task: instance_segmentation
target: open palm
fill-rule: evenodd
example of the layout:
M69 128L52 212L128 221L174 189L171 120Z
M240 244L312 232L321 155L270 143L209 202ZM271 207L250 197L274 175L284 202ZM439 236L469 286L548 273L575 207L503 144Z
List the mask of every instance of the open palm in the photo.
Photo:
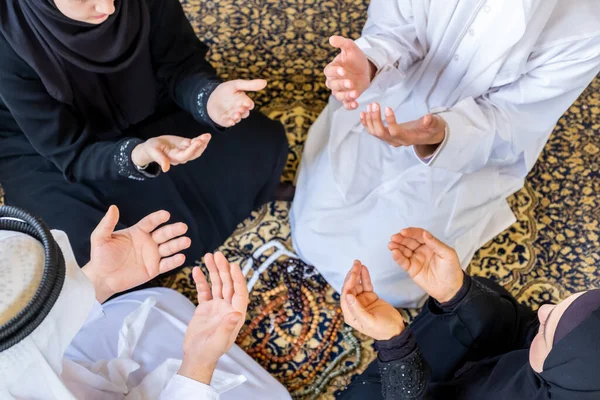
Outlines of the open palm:
M194 268L193 275L198 294L198 305L186 333L184 344L184 370L194 370L194 365L198 363L212 365L233 346L240 330L244 323L248 304L248 292L245 279L238 265L230 265L222 253L218 252L214 255L208 253L204 259L210 274L211 285L209 285L205 277L198 267Z
M460 289L464 280L464 275L456 252L423 229L417 228L409 228L393 236L389 246L396 263L404 269L414 281L418 285L432 297L440 302L446 302L452 299Z
M181 236L187 232L187 226L182 223L171 224L158 228L170 219L169 213L165 211L158 211L146 217L132 227L116 232L114 230L119 220L119 212L117 208L112 206L91 236L91 260L90 265L94 279L99 283L106 292L110 295L138 286L154 278L159 275L182 265L185 260L185 256L177 253L191 246L191 239Z
M368 269L359 261L355 261L353 266L347 276L342 290L341 301L341 306L346 323L362 333L371 337L377 340L387 340L400 334L403 330L405 325L401 315L397 310L388 303L378 297L378 295L373 291L373 287Z

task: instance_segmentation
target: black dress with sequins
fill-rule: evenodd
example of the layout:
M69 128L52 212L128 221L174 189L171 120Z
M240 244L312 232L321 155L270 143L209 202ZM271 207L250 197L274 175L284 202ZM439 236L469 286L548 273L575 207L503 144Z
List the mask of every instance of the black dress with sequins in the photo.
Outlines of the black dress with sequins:
M379 358L371 364L364 373L358 376L338 398L343 400L374 399L396 400L421 399L478 399L505 399L514 400L534 397L517 397L537 386L528 384L538 378L528 365L528 348L539 327L536 314L516 301L506 290L493 282L482 278L471 278L465 275L465 283L457 295L450 302L441 304L431 298L421 313L402 334L387 341L376 341L375 346ZM499 376L511 378L513 387L505 387L505 382ZM537 385L540 391L545 390Z

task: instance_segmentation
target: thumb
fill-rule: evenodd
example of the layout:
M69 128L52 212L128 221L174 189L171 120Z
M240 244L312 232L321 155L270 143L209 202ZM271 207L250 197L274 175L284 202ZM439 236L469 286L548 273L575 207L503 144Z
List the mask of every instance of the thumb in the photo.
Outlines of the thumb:
M267 81L263 79L258 79L254 80L238 80L234 81L236 90L241 91L253 91L251 92L263 90L267 85Z
M234 332L238 324L242 318L242 314L238 312L232 312L223 317L221 322L219 326L216 331L216 337L224 339L229 339Z
M93 242L110 239L118 223L119 219L119 210L116 206L112 205L107 212L96 228L93 232L91 238Z
M368 312L357 299L353 294L346 294L346 298L349 312L359 324L361 327L373 325L375 322L373 315Z
M349 39L347 39L342 36L331 36L329 40L330 45L341 50L350 50L352 47L353 41Z
M455 251L450 247L432 235L427 231L423 231L423 237L425 244L431 248L437 255L444 259L450 259L457 256L456 255Z

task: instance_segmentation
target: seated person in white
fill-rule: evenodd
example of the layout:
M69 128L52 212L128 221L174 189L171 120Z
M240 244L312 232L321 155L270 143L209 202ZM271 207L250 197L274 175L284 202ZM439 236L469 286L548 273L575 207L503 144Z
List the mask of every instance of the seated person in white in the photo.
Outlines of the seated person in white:
M0 291L0 399L109 399L192 399L196 400L239 399L290 399L289 392L234 343L240 329L244 324L248 298L245 278L237 265L230 265L221 253L204 257L212 280L212 290L199 268L193 269L200 304L196 307L178 292L164 288L146 289L129 293L108 301L109 296L136 286L183 264L184 256L178 253L190 245L190 239L184 236L188 227L181 223L162 226L171 218L166 211L155 212L128 230L113 232L120 216L114 205L93 233L91 263L80 269L75 260L66 235L61 232L50 233L45 226L38 226L35 236L47 239L44 245L30 234L20 233L6 227L7 219L0 219L0 275L4 284ZM0 217L15 217L15 213L7 207L0 207ZM29 226L36 219L22 213Z
M403 227L416 226L424 227L456 250L464 269L477 249L516 221L505 199L521 188L559 118L600 71L600 3L596 0L372 0L362 37L355 41L333 36L329 42L342 51L325 70L327 85L334 93L327 107L309 131L297 182L297 189L291 215L294 248L303 260L314 265L338 292L342 289L346 266L358 257L371 267L371 275L381 297L395 306L416 306L424 299L424 293L394 262L386 248L391 236Z

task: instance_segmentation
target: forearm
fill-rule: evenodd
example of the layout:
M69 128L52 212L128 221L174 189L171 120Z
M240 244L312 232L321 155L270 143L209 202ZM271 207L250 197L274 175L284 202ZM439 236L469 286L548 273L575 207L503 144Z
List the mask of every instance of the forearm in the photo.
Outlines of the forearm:
M96 271L98 267L96 266L94 261L92 260L82 268L82 272L86 275L88 279L92 284L94 288L97 301L102 304L117 293L109 288L103 281L100 277L96 275Z
M216 363L204 363L187 360L184 356L183 362L178 372L179 375L184 376L195 381L208 385L210 385L212 378L214 372L216 368Z
M402 334L387 341L377 341L375 346L378 351L378 361L382 384L382 395L385 400L417 399L428 399L428 388L431 377L431 372L429 366L425 360L419 349L416 341L410 328L406 328Z

